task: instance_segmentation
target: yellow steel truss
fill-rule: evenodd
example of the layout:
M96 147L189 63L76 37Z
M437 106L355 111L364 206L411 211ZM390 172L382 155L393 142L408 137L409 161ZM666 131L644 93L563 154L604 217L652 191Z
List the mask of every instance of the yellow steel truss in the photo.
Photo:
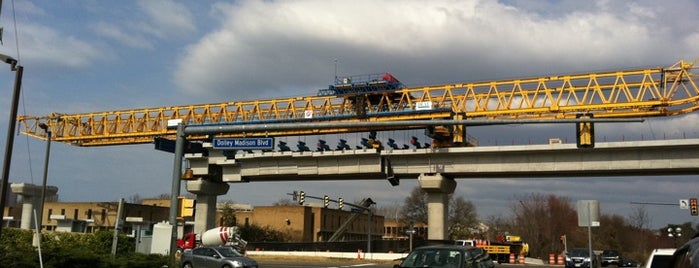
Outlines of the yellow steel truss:
M80 114L54 114L39 117L23 116L18 117L21 133L41 139L45 138L44 130L40 128L40 124L48 124L53 134L52 140L80 146L94 146L145 143L152 142L154 137L174 137L175 130L167 130L167 121L171 119L182 119L185 124L209 124L294 122L299 121L388 121L459 117L469 119L549 119L572 118L581 113L591 113L597 118L617 118L667 116L689 113L699 108L699 78L694 62L681 61L669 67L564 75L507 80L437 85L409 88L372 95L346 96L310 96L280 99L260 100L101 112ZM364 130L358 129L327 129L235 134L229 136L286 136L337 133ZM415 111L417 102L431 102L433 110ZM204 137L188 137L195 140Z

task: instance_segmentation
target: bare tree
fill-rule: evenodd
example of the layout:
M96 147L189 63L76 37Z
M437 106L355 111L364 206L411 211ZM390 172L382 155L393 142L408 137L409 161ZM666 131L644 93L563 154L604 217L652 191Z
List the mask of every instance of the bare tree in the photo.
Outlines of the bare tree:
M142 199L139 194L134 194L130 196L129 196L127 200L127 202L133 204L137 204L141 203Z
M405 199L403 208L400 213L400 218L402 222L409 223L416 223L420 222L423 223L427 223L427 193L422 190L418 185L412 191L410 195Z
M473 237L478 232L477 227L479 223L476 209L473 203L460 196L458 198L451 195L448 216L447 228L449 233L448 236L453 239ZM400 221L406 223L427 223L427 216L428 212L427 203L428 197L427 193L418 186L416 186L405 200L404 204L400 212Z
M291 199L287 198L281 198L274 203L273 202L273 206L297 206L299 205L298 202L292 201Z
M472 237L476 235L481 236L480 231L478 228L479 223L476 209L472 202L466 200L461 196L454 198L453 195L450 201L449 211L448 230L450 239L460 239Z
M644 229L648 226L652 219L649 215L646 209L646 205L641 205L639 206L638 206L633 210L631 215L629 215L629 219L631 223L631 225L639 229Z
M513 221L512 230L513 234L521 236L524 240L528 242L530 247L530 253L534 256L546 256L550 253L555 252L562 252L563 246L559 241L560 235L572 233L577 229L577 215L568 198L552 195L532 194L518 200L512 204Z
M391 220L396 222L400 221L401 209L403 208L397 203L393 203L395 204L377 206L376 209L376 214L381 215L387 220Z

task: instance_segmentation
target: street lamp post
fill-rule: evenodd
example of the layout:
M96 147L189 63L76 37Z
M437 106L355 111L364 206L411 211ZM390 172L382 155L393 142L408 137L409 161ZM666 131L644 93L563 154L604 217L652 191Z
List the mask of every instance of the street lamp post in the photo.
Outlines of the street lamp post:
M23 71L23 66L17 64L17 60L6 55L0 54L0 60L10 65L12 71L15 71L15 77L11 109L8 124L7 138L4 157L2 175L2 181L0 184L0 213L2 217L4 217L5 211L5 205L7 197L7 190L9 182L9 174L13 147L15 127L16 125L17 111L20 93ZM0 225L0 238L2 235L2 230L4 223Z
M678 238L682 236L682 231L681 227L677 227L673 228L671 227L669 227L667 228L668 236L669 237L673 238L673 243L674 247L677 247L677 242Z
M50 129L47 124L42 123L38 126L46 132L46 139L47 137L45 156L43 175L42 189L41 194L41 201L38 215L37 220L38 224L37 228L41 231L42 225L43 213L44 209L46 194L47 181L48 167L50 153L50 149L52 134Z

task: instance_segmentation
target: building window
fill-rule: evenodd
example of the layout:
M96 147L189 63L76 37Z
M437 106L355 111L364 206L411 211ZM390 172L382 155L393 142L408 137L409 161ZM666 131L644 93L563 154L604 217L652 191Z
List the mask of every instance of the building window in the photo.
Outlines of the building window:
M48 209L48 214L45 216L47 216L46 218L47 222L50 222L50 217L53 211L51 210L53 209Z
M65 215L65 209L61 209L61 214L59 215Z
M101 221L104 223L106 219L106 209L102 209L101 217Z
M87 214L87 219L92 219L92 209L88 209Z
M78 218L78 209L76 209L75 208L74 213L73 219L77 220Z

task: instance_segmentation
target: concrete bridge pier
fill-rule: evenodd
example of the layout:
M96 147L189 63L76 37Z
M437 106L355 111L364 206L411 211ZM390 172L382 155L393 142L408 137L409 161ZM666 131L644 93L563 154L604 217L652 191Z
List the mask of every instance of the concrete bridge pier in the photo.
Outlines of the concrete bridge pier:
M43 211L38 211L41 207L41 201L42 186L24 183L12 183L11 188L12 192L22 196L22 212L20 226L21 229L35 229L35 223L33 220L33 213L34 209L37 209L37 217L43 218ZM50 200L52 196L56 195L58 188L54 186L46 186L45 198Z
M216 211L217 196L225 194L228 192L230 186L226 183L220 182L214 182L200 178L199 179L187 181L186 186L187 191L196 194L196 209L194 229L194 233L201 233L212 228L216 227L215 217Z
M428 239L433 240L444 240L447 236L447 229L445 226L447 221L448 213L449 194L453 193L457 183L451 178L447 178L437 172L436 174L421 174L418 178L420 186L428 195Z

